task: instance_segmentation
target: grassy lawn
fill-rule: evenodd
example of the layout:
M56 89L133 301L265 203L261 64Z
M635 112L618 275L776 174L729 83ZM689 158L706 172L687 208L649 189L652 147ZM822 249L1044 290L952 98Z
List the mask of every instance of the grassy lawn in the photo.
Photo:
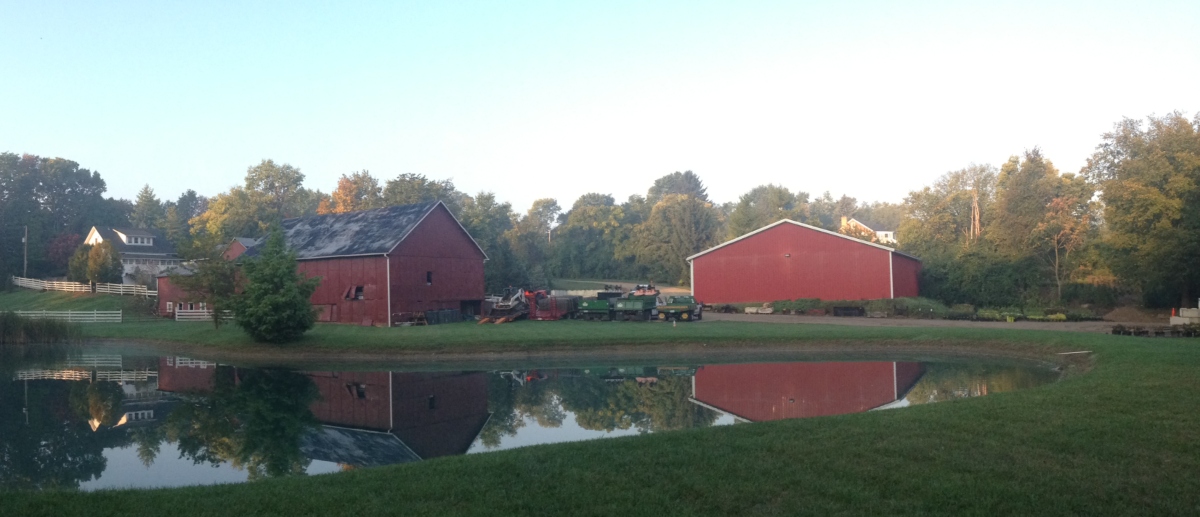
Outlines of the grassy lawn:
M412 348L578 346L624 340L631 343L702 339L710 342L793 341L819 343L842 340L880 347L906 343L932 346L1021 349L1030 352L1093 350L1091 371L1036 389L890 411L694 430L589 442L540 446L321 476L269 480L241 485L91 493L9 493L0 495L0 515L111 514L135 509L140 514L227 515L231 508L248 515L350 514L561 515L666 514L697 515L762 514L1195 514L1200 511L1200 410L1200 340L1139 338L1071 333L958 329L886 329L800 325L704 324L688 326L563 323L492 326L453 325L423 328L383 329L331 326L317 328L307 344L323 348L403 346ZM89 327L108 334L173 334L172 324ZM193 337L222 348L240 343L234 332L199 330Z
M14 289L10 291L0 291L0 311L35 310L50 310L54 311L73 310L119 310L134 311L138 308L147 304L144 298L106 294L75 293L48 291L44 292L25 289Z

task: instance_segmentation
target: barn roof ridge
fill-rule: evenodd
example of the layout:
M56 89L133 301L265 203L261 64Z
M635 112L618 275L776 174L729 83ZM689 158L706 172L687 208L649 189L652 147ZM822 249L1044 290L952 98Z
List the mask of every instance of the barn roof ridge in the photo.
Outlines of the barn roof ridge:
M920 259L880 244L869 242L821 228L802 223L789 219L781 219L781 220L722 243L690 256L684 260L691 262L696 258L755 235L780 225L788 223L841 238L848 239L858 243L878 248L893 253L899 254L919 261Z
M305 260L362 256L387 255L403 242L438 206L442 206L463 232L487 260L487 254L444 203L438 200L429 202L394 206L335 214L324 214L286 219L281 222L287 245L296 252L298 260ZM261 239L247 251L246 256L256 256Z

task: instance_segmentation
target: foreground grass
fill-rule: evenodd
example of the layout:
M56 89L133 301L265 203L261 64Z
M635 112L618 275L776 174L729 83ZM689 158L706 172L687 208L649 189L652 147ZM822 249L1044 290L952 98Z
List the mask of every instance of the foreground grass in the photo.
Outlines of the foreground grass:
M842 339L883 346L903 342L984 349L999 346L1032 352L1093 350L1092 371L1037 389L891 411L675 432L599 441L551 445L320 476L270 480L248 484L156 490L0 494L0 515L114 514L118 513L212 515L274 515L375 514L536 515L923 514L959 515L1008 514L1195 514L1200 511L1200 410L1200 340L1152 339L1086 334L958 329L876 329L798 325L705 324L696 326L632 325L610 327L565 322L479 329L467 325L406 329L319 328L314 334L326 348L338 346L330 339L350 336L383 346L383 336L404 336L403 346L444 346L475 335L506 346L533 340L540 345L568 337L594 343L617 335L661 341L667 332L693 332L734 342L736 335L798 340ZM218 346L234 346L224 330L203 337ZM432 339L441 345L418 344Z

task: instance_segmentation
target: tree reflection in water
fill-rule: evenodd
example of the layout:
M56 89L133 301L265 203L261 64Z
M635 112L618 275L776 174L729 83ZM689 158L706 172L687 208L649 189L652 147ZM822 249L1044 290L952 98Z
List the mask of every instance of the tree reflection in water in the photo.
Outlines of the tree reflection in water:
M574 414L576 423L583 429L601 431L636 429L642 432L652 432L710 426L718 417L718 413L689 402L691 385L689 376L659 376L655 368L638 369L644 374L626 376L613 371L595 374L587 370L561 370L525 373L517 380L510 373L491 377L489 387L491 419L481 434L481 443L488 448L497 447L504 436L514 436L525 424L525 419L529 417L544 427L559 427L569 411Z
M299 443L303 433L316 424L309 407L319 396L316 387L307 376L290 371L263 369L237 369L238 383L227 367L219 367L213 392L202 396L191 396L167 417L163 437L177 443L181 455L199 463L219 464L226 461L237 468L247 470L250 480L290 475L303 474L310 461L300 453Z
M1059 373L1048 368L1034 368L1012 365L994 365L943 363L930 363L923 377L909 392L905 400L912 404L920 404L987 395L991 393L1007 392L1031 388L1052 382L1058 377Z
M45 380L0 383L0 459L0 489L64 489L77 488L81 482L99 477L107 465L103 452L105 448L125 446L129 441L123 433L95 433L88 423L89 413L71 402L78 400L86 401L87 385L83 383ZM75 385L82 387L83 397L71 397L79 388ZM29 413L24 412L27 392Z

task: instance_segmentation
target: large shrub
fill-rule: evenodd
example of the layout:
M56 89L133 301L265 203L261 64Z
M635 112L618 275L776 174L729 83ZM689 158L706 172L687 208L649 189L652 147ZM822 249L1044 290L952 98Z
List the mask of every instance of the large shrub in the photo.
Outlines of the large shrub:
M246 282L244 291L233 300L234 321L257 342L284 343L296 340L315 324L316 314L309 301L319 282L318 278L306 279L297 272L296 254L286 248L282 231L274 227L257 256L246 260L243 267Z

